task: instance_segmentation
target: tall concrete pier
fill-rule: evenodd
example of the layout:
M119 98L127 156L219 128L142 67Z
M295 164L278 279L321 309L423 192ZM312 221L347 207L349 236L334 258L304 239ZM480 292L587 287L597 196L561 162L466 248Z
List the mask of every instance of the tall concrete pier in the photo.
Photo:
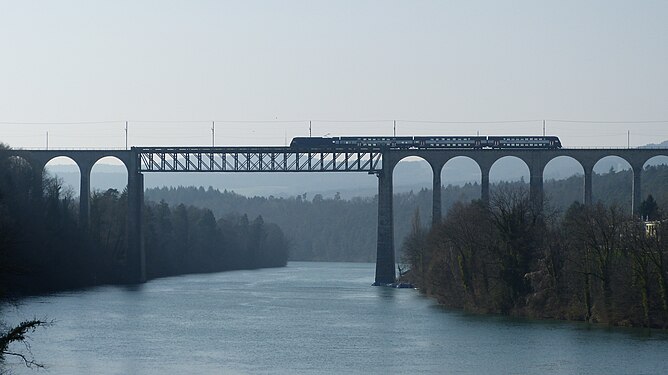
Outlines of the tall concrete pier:
M377 226L378 224L376 269L375 282L378 285L395 282L394 224L393 211L393 181L392 170L389 165L384 163L381 171L377 173L378 179L378 213Z

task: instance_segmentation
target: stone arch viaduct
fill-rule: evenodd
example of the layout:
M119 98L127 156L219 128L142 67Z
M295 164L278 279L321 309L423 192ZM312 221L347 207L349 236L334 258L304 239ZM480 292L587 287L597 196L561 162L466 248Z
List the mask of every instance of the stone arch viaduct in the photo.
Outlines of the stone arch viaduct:
M584 173L584 195L582 200L586 204L592 204L592 178L594 165L605 156L617 156L629 163L633 172L632 206L635 213L642 199L641 184L643 166L648 160L657 156L668 156L668 149L472 149L426 150L416 149L374 151L308 150L296 150L284 147L134 147L128 150L2 150L0 156L25 158L40 179L47 163L57 157L68 157L78 165L81 174L79 211L81 225L87 225L90 214L90 173L96 162L105 157L115 157L124 164L128 172L127 188L128 192L128 245L130 259L134 259L131 269L133 279L140 283L145 281L145 258L141 222L144 193L143 173L148 172L366 172L378 175L378 196L377 255L375 280L378 285L395 281L395 259L393 217L393 169L403 158L418 157L428 162L433 172L433 189L432 222L437 223L442 219L441 204L441 170L448 161L456 157L465 156L476 162L481 172L481 200L489 201L489 173L492 166L497 160L507 156L517 157L527 165L530 173L530 197L535 205L543 205L543 172L548 162L557 157L564 156L571 157L582 166Z

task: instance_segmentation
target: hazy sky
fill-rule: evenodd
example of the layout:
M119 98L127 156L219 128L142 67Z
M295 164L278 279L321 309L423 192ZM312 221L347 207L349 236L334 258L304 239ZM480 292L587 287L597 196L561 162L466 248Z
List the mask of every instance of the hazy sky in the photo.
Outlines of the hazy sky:
M541 119L548 119L547 132L560 136L566 146L626 146L628 129L631 133L631 146L668 140L668 1L386 1L18 1L0 1L0 140L15 147L44 147L48 130L50 147L124 147L124 121L129 120L129 145L210 145L212 120L216 120L216 143L221 145L266 144L282 145L286 138L308 135L308 120L313 120L313 135L392 134L392 119L398 119L397 134L541 134ZM608 121L667 121L662 123L559 123L552 119ZM524 123L419 123L406 120L457 122L536 120ZM353 121L384 120L375 122L327 122L322 120ZM231 122L256 120L297 122ZM87 121L109 123L55 124Z

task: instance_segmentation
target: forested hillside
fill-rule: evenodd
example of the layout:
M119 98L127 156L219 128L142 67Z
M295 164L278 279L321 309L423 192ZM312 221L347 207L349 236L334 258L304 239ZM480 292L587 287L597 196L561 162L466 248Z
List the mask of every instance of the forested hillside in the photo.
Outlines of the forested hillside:
M318 194L310 198L306 194L290 198L268 197L247 197L228 191L190 187L166 188L147 189L146 197L155 201L163 200L170 204L184 204L210 208L216 217L223 217L232 213L244 213L252 217L260 214L267 220L278 224L291 242L290 260L355 261L375 261L377 204L375 198L356 198L345 200L338 197L327 199ZM421 221L425 227L431 222L431 190L424 189L414 192L395 194L394 208L395 218L395 244L400 244L409 232L411 219L415 211L419 209ZM632 188L632 175L630 170L617 172L611 169L608 173L593 175L593 198L607 204L619 204L622 209L630 211ZM575 176L562 180L545 180L546 202L561 213L575 201L583 201L583 176ZM642 182L644 197L651 193L660 205L668 205L668 190L664 187L668 178L668 165L650 166L643 173ZM443 188L442 202L444 215L455 202L476 199L480 197L480 186L475 183L462 186L447 186ZM492 191L501 187L527 187L524 182L497 183L490 187Z
M105 283L126 283L135 279L130 276L126 230L127 194L113 189L92 193L90 227L86 230L80 226L78 218L78 200L64 192L59 180L46 176L40 181L22 158L0 158L0 296L22 292L36 292L66 289ZM277 226L266 222L259 216L251 220L245 215L229 215L217 221L210 210L182 205L171 207L165 203L155 204L147 201L144 218L147 276L151 278L186 273L219 271L232 269L283 266L287 261L288 242Z
M591 321L623 326L668 327L668 226L660 225L655 232L648 232L642 222L617 206L572 204L561 218L533 208L525 191L509 189L494 193L489 206L477 201L455 205L443 222L427 231L421 228L416 217L411 234L403 244L403 260L410 268L408 278L424 292L448 306L483 313L499 313L532 317ZM661 219L661 214L651 200L643 202L641 212L653 219Z

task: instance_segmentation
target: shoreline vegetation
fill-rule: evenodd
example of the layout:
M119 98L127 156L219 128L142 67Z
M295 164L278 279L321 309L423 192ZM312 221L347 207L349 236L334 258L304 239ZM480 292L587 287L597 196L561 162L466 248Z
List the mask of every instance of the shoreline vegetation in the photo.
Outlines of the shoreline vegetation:
M38 182L28 163L18 157L0 158L0 296L13 297L24 295L74 289L106 284L125 284L133 282L128 272L132 267L127 244L127 193L111 189L93 192L91 196L89 226L85 229L80 226L78 218L78 199L74 199L72 192L64 191L59 180L46 174ZM143 220L147 279L190 273L198 273L286 266L289 243L277 225L267 222L259 215L252 220L246 215L230 214L216 219L211 210L180 204L171 206L164 202L145 201Z
M668 328L668 225L660 225L649 231L642 221L616 206L606 206L601 203L589 207L575 202L561 216L547 207L540 209L533 207L525 190L503 189L494 193L488 206L478 201L455 204L441 223L429 230L422 229L418 212L414 215L411 232L404 242L402 260L410 269L405 277L425 294L447 307L482 314L499 314L536 319L554 319L606 324L611 326L644 327L664 330ZM659 222L663 216L651 195L641 204L641 216Z

